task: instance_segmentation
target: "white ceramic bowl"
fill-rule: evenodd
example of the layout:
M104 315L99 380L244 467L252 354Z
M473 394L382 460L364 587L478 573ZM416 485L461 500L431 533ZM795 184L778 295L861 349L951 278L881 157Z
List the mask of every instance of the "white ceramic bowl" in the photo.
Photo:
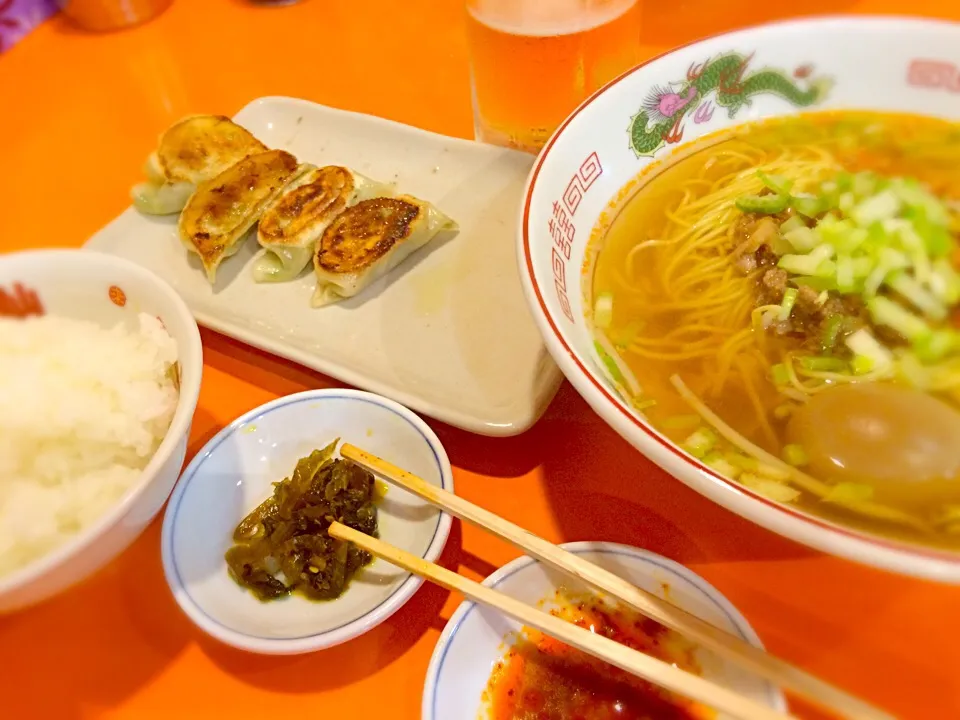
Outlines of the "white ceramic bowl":
M64 249L21 252L0 257L0 288L10 293L17 283L35 292L45 312L95 322L107 328L122 322L138 328L137 317L141 311L158 316L178 345L181 383L179 402L167 434L139 480L110 511L63 545L24 568L0 578L0 612L8 612L43 600L90 576L126 549L160 510L171 491L182 468L192 419L197 403L203 367L201 342L197 326L185 304L172 288L149 271L124 259L89 251Z
M497 611L471 602L463 602L447 624L435 649L427 673L421 713L422 720L475 720L484 706L481 698L495 663L504 656L505 644L521 626ZM573 542L562 547L614 573L762 649L760 640L745 618L714 588L690 570L659 555L628 546L602 542ZM552 598L556 589L562 587L575 595L586 591L586 587L528 557L521 557L504 566L488 577L483 584L532 605ZM785 701L778 689L701 648L696 648L695 655L704 677L778 710L786 711Z
M858 108L907 112L960 119L960 56L960 24L899 18L821 18L756 27L703 40L662 55L617 78L582 105L563 124L541 153L528 180L519 236L521 276L532 312L550 351L564 374L602 418L640 451L689 486L737 514L771 530L821 550L894 571L952 583L960 582L960 554L929 550L842 527L766 499L718 475L671 443L619 398L602 374L585 317L584 284L589 282L588 238L608 204L645 166L705 134L755 119L797 112L802 105L811 109ZM687 106L687 73L710 72L716 62L729 62L733 52L747 63L725 73L728 86L742 80L745 88L752 73L772 69L780 75L779 86L793 89L782 94L750 92L718 106L715 88ZM628 130L646 103L658 104L671 117L633 137ZM676 95L664 102L666 91Z
M294 394L263 405L240 417L210 440L184 472L166 510L162 532L162 556L166 578L180 607L198 627L222 642L241 649L266 654L294 654L310 652L342 643L367 631L387 619L412 597L423 581L378 559L358 573L342 596L332 601L313 602L296 595L271 602L261 602L230 579L223 555L232 544L232 534L238 522L272 493L272 483L291 475L298 459L340 437L451 492L454 486L448 457L434 432L410 410L381 396L354 390L326 389ZM439 557L450 532L451 518L402 489L390 486L379 506L379 535L384 541L434 562Z

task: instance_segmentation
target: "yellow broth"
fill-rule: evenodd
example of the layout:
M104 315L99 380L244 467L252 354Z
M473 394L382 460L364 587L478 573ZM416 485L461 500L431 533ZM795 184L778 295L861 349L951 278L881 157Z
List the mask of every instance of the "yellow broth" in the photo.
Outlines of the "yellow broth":
M733 205L733 191L724 195L724 188L734 188L754 177L757 169L793 176L802 192L840 172L872 171L888 176L914 177L940 198L960 202L960 123L904 114L843 111L805 114L747 124L700 141L698 147L667 161L635 181L636 191L619 208L600 244L589 291L593 302L603 294L613 298L612 323L602 332L643 389L640 397L631 398L659 431L681 444L702 422L669 381L676 374L714 412L748 440L779 457L787 443L783 395L770 376L770 368L798 346L799 340L758 330L753 313L758 301L758 278L738 272L729 258L736 241L734 226L740 213ZM903 525L868 518L804 492L791 504L824 517L873 532L960 550L958 532L919 532ZM960 511L941 502L913 509L927 520Z

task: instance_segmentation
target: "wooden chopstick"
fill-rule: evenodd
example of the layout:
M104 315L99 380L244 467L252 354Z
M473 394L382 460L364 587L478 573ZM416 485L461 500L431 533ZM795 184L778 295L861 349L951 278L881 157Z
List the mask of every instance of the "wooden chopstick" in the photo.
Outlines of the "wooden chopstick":
M609 572L456 495L428 483L421 478L346 442L340 449L340 454L373 473L403 488L458 518L476 525L504 539L541 562L603 591L644 615L678 632L691 640L749 671L793 692L834 715L855 720L895 720L893 716L775 656L771 655Z
M537 629L582 651L663 688L719 710L741 720L796 720L795 716L783 714L719 685L554 616L409 553L340 523L333 522L327 532L333 537L350 542L376 556L450 590L456 590L475 602L492 607L528 626Z

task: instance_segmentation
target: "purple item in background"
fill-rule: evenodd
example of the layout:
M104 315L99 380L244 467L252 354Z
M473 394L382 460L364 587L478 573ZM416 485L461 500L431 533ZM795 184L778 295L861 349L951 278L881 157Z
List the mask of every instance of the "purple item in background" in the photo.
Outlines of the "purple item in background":
M0 54L8 49L31 30L58 10L57 0L0 0Z

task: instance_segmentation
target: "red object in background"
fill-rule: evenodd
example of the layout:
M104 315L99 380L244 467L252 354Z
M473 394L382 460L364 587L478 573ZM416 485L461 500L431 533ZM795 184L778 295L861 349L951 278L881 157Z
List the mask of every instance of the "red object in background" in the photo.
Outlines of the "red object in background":
M37 294L33 289L16 282L11 288L7 289L0 287L0 317L12 317L23 318L33 315L40 316L44 314L43 306Z
M169 7L173 0L59 0L62 12L77 25L84 29L97 32L114 30L143 23L156 17Z

